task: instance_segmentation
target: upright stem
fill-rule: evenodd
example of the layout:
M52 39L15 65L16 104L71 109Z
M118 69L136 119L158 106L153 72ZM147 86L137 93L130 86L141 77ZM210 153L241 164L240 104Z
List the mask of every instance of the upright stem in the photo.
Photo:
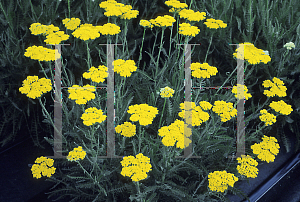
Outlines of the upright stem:
M204 63L206 63L207 56L212 42L213 34L212 34L209 45L208 49L206 54Z
M88 61L87 59L88 69L92 68L91 67L90 60L90 54L89 50L88 41L86 41L87 49L87 53Z
M70 15L70 0L68 0L68 6L69 16L69 20L71 18Z
M142 51L144 39L145 33L145 27L144 30L142 43L140 50L139 59L138 58L138 63L137 67L139 67L140 61L142 58Z
M158 65L160 57L160 53L162 48L163 37L165 28L163 26L162 31L162 33L160 46L157 60L156 65L156 71L155 78L157 74Z
M163 98L165 99L163 108L160 120L158 130L160 127L161 123L164 111L167 98Z

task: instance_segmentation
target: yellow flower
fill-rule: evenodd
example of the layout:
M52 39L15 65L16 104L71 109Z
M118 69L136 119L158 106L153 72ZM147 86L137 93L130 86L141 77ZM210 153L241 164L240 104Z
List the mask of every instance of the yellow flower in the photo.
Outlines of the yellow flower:
M101 34L106 35L115 35L121 32L120 27L114 24L110 23L107 23L102 26L96 26L96 28Z
M168 126L164 126L158 130L158 135L162 137L163 137L162 142L165 146L174 146L176 141L177 141L176 147L179 148L184 149L182 148L188 147L191 142L192 141L188 138L192 133L192 132L190 128L187 129L189 130L188 134L185 134L184 131L184 125L188 125L184 123L184 122L177 119L175 122Z
M222 123L223 122L225 122L229 120L233 117L237 115L237 110L235 109L233 109L233 103L227 103L224 101L215 101L214 105L212 110L219 115L220 115Z
M77 38L81 39L85 41L88 40L92 40L97 38L101 36L100 35L98 29L91 24L83 24L73 32L72 35Z
M202 102L199 102L200 107L204 110L209 110L213 107L212 106L209 102L205 101L200 101Z
M192 126L199 126L204 122L206 122L209 118L210 117L208 113L203 111L200 106L196 106L194 102L191 102L192 118ZM180 107L182 111L178 113L179 116L185 119L185 112L186 112L185 108L185 104L186 102L180 104ZM189 118L191 118L190 116Z
M270 162L274 162L275 157L279 152L280 145L277 143L277 139L274 137L268 137L264 135L263 140L263 141L258 144L259 143L255 143L255 144L251 146L251 150L252 149L254 154L257 154L259 159L268 163Z
M237 93L238 89L240 92L240 88L242 91L243 86L241 84L237 84L237 86L234 86L232 90L232 93L234 93L236 98L239 99L243 99L245 98L247 100L252 97L252 95L246 92L248 92L248 90L247 88L244 84L244 90L243 88L244 93L239 95L238 91Z
M267 112L267 110L263 109L264 110L260 110L260 113L263 115L259 116L259 117L261 121L265 122L265 124L266 126L271 125L276 122L276 116L275 116L272 114Z
M103 65L99 65L98 68L95 68L93 65L88 71L90 72L87 72L83 73L83 77L87 79L91 79L94 82L101 83L99 82L103 82L106 80L104 79L108 77L108 69L107 67Z
M233 55L234 57L239 59L242 60L246 59L250 64L257 64L261 62L265 63L266 65L271 59L269 55L268 55L261 49L256 48L252 43L245 42L244 44L248 44L249 45L240 46L237 48L235 53L233 53ZM242 57L242 54L244 54L244 57Z
M46 42L48 44L60 44L61 41L65 41L65 40L69 39L69 35L64 34L64 32L62 31L57 31L59 32L52 33L46 36L46 39L43 41Z
M123 14L123 10L125 13L125 9L127 12L128 8L129 7L124 8L125 6L125 5L121 3L117 3L116 1L105 1L107 2L103 2L99 4L100 8L103 8L107 11L103 14L108 17L113 16L120 16ZM130 8L129 6L130 10L132 8L129 4Z
M126 61L122 59L120 59L113 61L114 71L115 72L116 72L120 74L120 76L125 77L130 77L132 72L136 71L137 67L136 68L134 60L128 60Z
M224 28L228 27L226 26L228 25L221 20L210 19L206 19L206 22L203 23L206 24L207 27L213 29Z
M273 79L273 84L272 81L268 80L263 81L262 87L263 85L266 88L271 87L269 91L268 90L264 90L264 94L269 97L272 97L276 95L280 97L284 97L286 96L286 92L287 88L284 85L283 81L275 77Z
M98 123L102 123L105 119L106 121L106 115L103 115L103 113L101 109L98 110L97 108L93 107L86 109L84 114L81 117L82 121L83 119L83 124L87 126L90 126L98 122Z
M184 18L190 21L195 21L199 22L200 20L204 20L206 15L205 11L200 13L199 11L195 12L193 10L189 9L184 9L179 12L180 18Z
M160 93L161 97L165 98L172 97L173 97L174 91L174 90L167 86L168 87L162 88L160 89Z
M208 186L211 191L224 192L228 187L229 186L233 187L235 182L238 181L238 178L231 173L227 173L227 171L223 170L225 171L214 171L213 173L209 173L208 177L209 183L209 185Z
M187 36L191 36L196 37L194 36L200 32L200 29L197 28L199 27L193 26L192 26L188 23L182 23L178 25L180 26L179 29L179 34L181 34Z
M180 1L174 0L167 0L169 1L165 1L165 4L170 7L174 7L168 11L173 13L175 12L179 12L181 9L186 8L189 6L185 3L181 3Z
M202 78L210 78L210 76L212 76L216 75L218 71L216 67L211 66L210 67L208 63L199 64L201 63L197 62L191 64L192 75L193 77Z
M47 26L43 25L40 23L35 23L31 24L30 28L29 28L31 32L31 34L36 35L38 35L46 33L47 29L48 29Z
M277 112L278 112L284 115L289 115L293 110L291 106L291 105L286 104L283 100L281 100L277 102L273 101L272 102L269 106Z
M26 80L23 81L23 86L19 88L19 91L23 94L27 94L27 97L34 99L38 98L39 96L40 98L43 93L46 93L52 90L52 86L51 81L52 80L44 78L38 79L38 76L28 76Z
M124 124L118 125L115 129L115 131L118 133L122 133L120 134L126 137L131 137L135 135L136 133L136 126L133 124L129 122L124 122Z
M137 18L137 16L139 13L139 11L137 10L128 10L128 11L119 17L122 19L128 19L128 20L133 18Z
M153 28L155 26L149 22L151 21L145 20L140 20L140 25L146 28L149 27L149 28Z
M163 16L159 16L155 19L150 19L150 23L156 26L161 27L165 27L172 26L173 24L173 22L177 21L174 19L175 18L169 15L165 15Z
M94 86L91 86L88 84L82 87L81 87L77 85L73 85L73 86L68 88L69 96L70 99L75 100L76 104L86 104L86 102L92 100L90 99L95 99L95 94L91 92L95 92L96 90Z
M134 121L139 121L140 125L146 126L152 123L153 119L158 113L158 112L157 108L150 106L146 104L135 104L137 105L129 106L129 109L126 111L131 114L130 120L136 122Z
M35 162L31 168L32 173L34 178L36 178L38 179L42 177L42 175L44 176L51 177L55 172L56 168L54 167L52 167L54 162L54 160L46 157L40 156L42 157L37 158Z
M74 30L75 29L80 25L81 21L79 18L74 18L74 17L70 19L68 18L67 18L63 20L62 21L66 28L70 30Z
M131 177L132 181L134 181L136 182L147 178L147 172L151 171L152 166L150 163L150 158L149 158L141 153L140 153L135 156L137 157L131 156L123 157L123 159L121 162L122 167L121 175Z
M290 43L287 43L283 46L289 50L292 50L290 49L295 48L295 46L293 42L288 42Z
M76 148L75 148L71 151L69 153L67 157L68 161L77 161L81 159L82 161L85 158L86 154L86 153L83 149L82 151L82 147L80 146Z
M25 54L24 52L24 56L29 57L32 59L42 61L54 61L61 57L61 56L56 49L54 50L42 47L43 46L32 46L27 48Z
M241 155L242 158L237 158L238 163L240 164L242 164L237 166L237 169L240 174L246 176L248 178L253 178L257 177L258 171L259 170L255 167L259 164L258 163L255 159L252 159L252 157L248 155Z

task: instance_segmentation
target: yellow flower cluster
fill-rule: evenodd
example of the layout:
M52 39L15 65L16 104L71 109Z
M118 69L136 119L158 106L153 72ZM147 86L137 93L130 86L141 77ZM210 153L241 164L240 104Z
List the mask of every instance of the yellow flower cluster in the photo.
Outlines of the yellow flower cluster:
M45 40L43 41L46 42L48 44L58 44L62 41L64 41L68 39L69 39L69 35L64 34L64 32L62 31L57 31L59 32L52 33L47 35Z
M88 72L83 73L83 77L87 79L91 79L94 82L101 83L99 82L103 82L106 80L104 79L108 77L108 68L103 65L99 65L98 68L95 68L93 65L88 71Z
M286 92L287 88L284 85L283 81L275 77L273 79L274 84L272 81L268 80L263 81L262 87L263 85L266 88L271 87L270 90L264 90L264 94L269 97L277 96L281 97L285 97L286 96Z
M71 18L66 18L63 20L62 21L66 28L70 30L74 30L75 29L80 25L81 21L79 18L76 18L72 17L74 18L69 19Z
M235 53L233 53L234 57L239 59L242 60L246 59L250 64L257 64L261 62L265 63L266 65L271 59L269 55L268 55L261 49L256 48L252 43L245 42L244 44L249 44L247 45L241 46L237 48ZM243 59L242 54L244 54L244 58ZM237 54L238 53L240 54Z
M176 0L167 0L169 1L165 1L165 4L170 7L173 7L168 11L172 13L176 12L179 12L181 9L186 8L189 6L185 3L181 3L180 1Z
M275 157L279 152L280 145L277 143L277 139L274 137L268 137L264 135L263 140L263 141L258 144L259 143L255 143L255 144L251 146L251 150L252 149L254 154L257 154L259 159L268 163L270 162L274 162Z
M177 33L187 36L191 36L196 37L194 36L200 32L200 29L197 28L199 27L193 26L192 26L188 23L183 23L179 24L180 28L179 26L179 32Z
M147 125L151 124L154 118L158 113L158 112L157 108L150 106L146 104L137 104L135 105L131 105L127 111L128 113L132 114L130 118L131 121L139 121L140 125L146 126Z
M177 119L175 122L168 126L164 126L158 130L158 135L162 137L163 137L162 142L165 146L174 146L175 142L177 141L176 147L179 148L184 149L182 148L188 147L191 142L192 141L188 138L192 133L192 132L190 128L188 128L189 132L190 135L186 134L184 134L184 125L188 125L186 124L184 124L184 122Z
M44 46L34 46L36 45L29 47L25 50L24 56L29 57L32 59L42 61L54 61L61 57L61 56L56 49L54 50L47 48L42 47Z
M55 172L56 168L54 167L52 167L54 162L54 160L46 157L41 156L35 160L35 164L31 167L31 172L32 170L33 177L38 179L42 177L42 175L44 176L51 177Z
M91 24L81 24L79 28L78 28L73 32L72 33L73 36L80 39L85 41L88 40L92 40L97 38L100 37L99 31L96 27Z
M233 108L233 103L227 103L224 101L215 101L214 105L212 110L219 115L220 115L222 123L223 122L225 122L229 120L233 117L237 115L237 110Z
M197 105L193 102L191 102L192 117L190 115L189 118L192 118L192 122L192 126L199 126L204 122L206 122L209 118L210 117L208 113L203 111L200 106L195 106ZM185 104L186 102L180 104L180 109L181 107L182 112L179 112L178 114L180 117L185 119L185 112L186 112L185 108ZM212 106L208 103L203 103L202 106L203 106L207 109L210 109Z
M132 6L130 5L125 5L121 3L118 3L114 0L110 0L102 2L99 4L100 8L104 8L106 12L103 14L108 17L112 16L116 16L121 18L122 19L129 19L136 18L139 13L139 11L137 10L132 10Z
M137 67L136 68L134 60L128 60L126 61L122 59L120 59L113 61L114 71L115 72L116 72L120 74L120 76L125 77L130 77L132 72L136 71Z
M98 122L98 123L102 123L106 118L106 115L103 115L103 113L101 109L98 110L97 108L93 107L86 109L84 114L82 114L81 119L83 120L83 124L87 126L90 126Z
M168 87L162 88L160 89L160 93L161 97L165 98L172 97L173 97L174 91L174 90L167 86Z
M165 15L163 16L159 16L154 19L151 19L149 20L151 24L155 25L153 26L162 27L168 27L173 25L173 23L177 20L173 19L175 18L169 15Z
M28 76L23 82L22 88L21 86L19 89L19 91L23 94L27 94L27 97L34 99L39 97L44 93L46 93L52 90L52 86L51 81L52 80L44 78L38 79L38 76Z
M238 178L231 173L227 173L227 171L223 170L225 171L214 171L213 173L209 173L208 177L209 183L208 187L209 187L211 191L224 192L228 187L229 186L233 187L235 182L238 181Z
M241 155L242 158L237 158L238 163L242 164L240 165L238 165L237 168L238 172L242 175L244 175L248 178L253 178L257 177L258 171L257 167L258 163L255 159L252 159L252 157L248 155Z
M147 178L147 172L151 171L152 166L150 163L150 158L149 158L141 153L140 153L135 156L137 157L131 156L123 157L123 159L121 162L122 167L121 175L131 177L132 181L134 181L136 182Z
M277 112L278 112L284 115L288 115L293 111L292 106L287 104L282 100L281 100L277 102L276 101L272 101L269 106Z
M64 32L63 31L59 31L59 28L51 24L52 25L43 25L40 23L32 23L30 27L31 33L34 35L38 35L42 34L47 37L46 38L44 41L45 42L48 44L58 44L62 42L60 41L64 41L68 39L69 37L69 35L64 34Z
M82 147L80 146L76 148L75 148L71 151L69 153L67 157L68 161L76 161L82 159L83 161L84 157L85 159L86 153L83 149L82 151Z
M189 21L195 21L199 22L200 20L204 20L206 15L205 11L200 13L199 11L195 12L193 10L189 9L184 9L179 12L180 18L184 18L188 20Z
M289 50L292 50L290 49L295 48L295 44L292 42L288 42L290 43L287 43L283 46Z
M191 64L192 75L193 77L202 78L210 78L210 76L212 76L216 75L218 71L216 67L211 66L207 63L199 64L201 63L197 62Z
M75 100L76 103L79 104L86 104L86 102L92 100L90 99L95 99L95 94L91 92L95 92L96 90L94 86L91 86L88 84L82 87L81 87L78 85L73 85L73 86L68 88L69 96L70 99Z
M241 84L237 84L237 86L234 86L232 90L232 93L234 93L236 98L239 99L243 99L245 98L247 100L253 96L249 93L247 93L248 91L247 87L244 85L244 89L243 92L244 90L244 95L239 95L237 91L239 91L237 90L241 91L243 87Z
M210 19L206 19L206 22L203 23L206 24L207 27L213 29L224 28L228 27L226 26L228 25L221 20Z
M40 23L34 23L32 24L31 24L30 28L29 28L31 32L31 34L36 35L41 35L39 34L47 35L53 33L57 31L59 31L59 27L54 26L53 24L49 25L43 25Z
M124 122L124 124L118 125L115 129L115 131L118 133L122 133L120 134L126 137L131 137L135 135L136 133L136 126L133 124L129 122Z
M140 20L140 25L146 28L147 28L147 27L152 29L154 26L155 25L151 24L151 22L147 20Z
M267 110L263 109L264 110L260 110L260 113L263 115L259 116L259 117L261 121L265 122L265 126L271 125L276 122L276 116L275 116L272 114L267 112Z
M120 27L114 24L110 23L107 23L102 26L96 26L96 30L97 28L99 32L104 35L115 35L121 32Z

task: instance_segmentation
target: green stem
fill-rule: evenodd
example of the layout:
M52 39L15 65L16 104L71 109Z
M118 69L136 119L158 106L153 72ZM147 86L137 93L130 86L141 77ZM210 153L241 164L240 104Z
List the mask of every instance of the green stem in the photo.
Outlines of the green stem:
M38 60L40 67L41 67L44 74L47 79L48 79L48 76L47 76L45 71L39 60Z
M172 39L173 25L172 23L172 25L171 32L169 42L170 43L169 46L169 58L170 56L171 49ZM175 19L175 12L173 16Z
M235 69L234 69L230 75L225 81L222 85L217 91L214 96L216 96L219 91L230 78L235 71L237 70L237 65Z
M125 34L124 41L123 50L123 55L124 53L124 49L126 45L127 51L128 53L127 40L126 38L127 34L127 23L125 20Z
M208 49L206 54L204 63L206 63L206 61L210 47L212 43L213 34L212 34L209 45Z
M58 132L56 133L60 133L59 130L58 130L53 122L53 121L50 115L41 101L41 100L40 96L38 99L40 104L41 105L43 109L46 113L51 122L51 123L56 131Z
M140 52L139 56L138 63L137 67L139 67L140 61L142 58L142 52L143 44L144 40L145 32L146 29L144 28L143 38L142 43L140 50Z
M70 0L68 0L68 6L69 16L69 20L71 18L70 15Z
M159 60L162 47L163 37L165 28L163 26L162 31L162 33L160 46L157 60L156 65L156 71L155 78L156 78L158 67Z
M161 116L158 129L160 128L161 123L164 111L167 98L165 98L164 104Z
M88 60L87 59L88 69L92 68L91 67L91 63L90 62L91 58L90 60L90 54L89 50L88 41L86 41L87 48L87 52Z

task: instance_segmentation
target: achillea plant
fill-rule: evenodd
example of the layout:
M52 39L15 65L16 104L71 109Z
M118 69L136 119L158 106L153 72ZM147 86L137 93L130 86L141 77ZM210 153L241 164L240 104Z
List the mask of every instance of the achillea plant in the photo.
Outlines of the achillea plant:
M164 14L151 19L141 19L137 23L143 31L143 38L137 63L131 59L131 54L123 49L119 57L111 61L113 66L115 91L115 134L113 134L115 141L115 157L98 158L107 154L109 143L107 137L110 131L106 131L108 111L105 91L97 88L109 77L108 64L102 61L101 56L107 54L101 49L98 54L102 62L92 57L90 48L96 40L103 40L112 45L115 35L117 44L119 36L125 46L127 43L127 27L131 19L136 18L140 12L130 6L111 0L99 3L99 12L105 10L104 14L109 20L105 25L80 24L83 19L69 18L63 19L62 23L68 31L72 31L68 38L54 27L35 23L29 27L34 34L43 34L46 43L51 42L59 43L59 39L68 40L73 44L83 47L87 57L84 72L79 75L83 77L75 81L72 74L63 73L70 84L64 92L63 112L65 117L63 134L65 147L64 152L68 152L67 159L60 161L62 169L67 163L80 165L63 168L55 177L48 176L53 181L66 183L64 194L71 194L81 200L90 201L124 201L129 199L139 201L153 200L160 201L172 200L189 201L210 201L218 197L223 200L228 191L234 192L234 183L247 177L256 178L258 171L257 162L249 157L255 154L262 161L273 162L279 147L274 137L263 137L263 142L251 146L252 154L247 147L246 155L236 159L239 163L232 164L227 156L236 152L236 131L229 128L238 113L236 106L239 100L251 100L252 89L245 85L237 84L223 95L216 89L211 96L201 88L193 92L192 101L186 101L184 91L185 85L184 64L179 62L184 56L177 47L171 55L171 43L188 44L192 38L202 34L199 27L205 25L207 30L212 33L204 60L191 63L191 78L202 85L204 81L211 82L216 78L223 78L221 69L210 60L206 61L212 42L213 34L226 29L229 23L219 19L207 18L206 12L187 9L188 5L175 0L165 2L172 14ZM267 96L267 101L259 107L261 117L257 111L246 115L264 125L252 134L247 129L245 138L247 143L262 136L262 131L276 122L276 116L262 108L275 96L284 97L286 88L280 79L274 77L272 82L266 79L261 85L266 88L271 87L270 91L264 91L260 96ZM247 61L245 71L251 64L253 69L259 64L271 62L271 57L251 43L245 42L233 54L233 58ZM152 47L152 53L147 52L152 60L143 71L140 65L146 32L149 28L156 31L155 40ZM49 53L40 48L30 47L25 56L42 61L54 61L54 49ZM278 113L277 116L288 115L294 110L283 101L269 103L270 108ZM166 29L171 29L169 55L163 45L164 33ZM185 160L175 157L183 154L183 150L190 146L193 156L202 157L195 160L185 156ZM52 89L48 87L36 88L34 93L26 95L29 97L40 96ZM161 36L157 59L154 53L157 36L161 30ZM236 67L222 85L223 86L237 69ZM177 30L176 37L172 35L174 25ZM52 120L47 110L43 107L48 119ZM43 74L48 75L40 62ZM252 75L246 73L245 84L248 78ZM179 24L179 18L187 21ZM22 93L30 91L19 88ZM63 62L64 52L60 56ZM162 52L165 60L159 56ZM187 125L187 120L193 120ZM121 193L122 197L115 193ZM190 109L185 108L190 105ZM48 121L53 125L53 121Z

